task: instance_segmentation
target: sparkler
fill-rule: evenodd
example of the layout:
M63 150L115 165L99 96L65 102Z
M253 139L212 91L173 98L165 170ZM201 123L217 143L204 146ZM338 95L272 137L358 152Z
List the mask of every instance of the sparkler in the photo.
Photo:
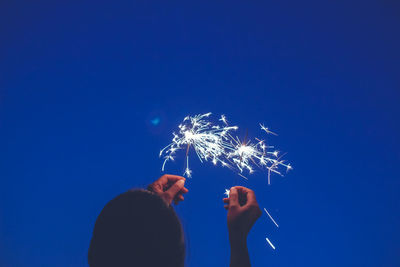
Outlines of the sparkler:
M164 171L167 161L174 161L176 154L179 150L185 150L185 159L184 176L191 177L192 171L189 167L189 149L193 149L201 163L210 161L215 165L220 165L235 171L238 175L247 180L247 178L244 173L252 174L256 169L267 170L268 184L270 184L271 172L283 176L281 169L286 167L286 172L292 169L291 164L286 164L279 152L272 146L266 145L266 141L258 138L251 140L247 140L247 132L245 138L242 142L237 136L233 137L232 132L237 130L239 126L229 126L226 116L222 115L216 123L212 123L210 119L211 113L206 113L193 116L187 116L178 127L179 129L178 133L174 132L172 142L161 150L159 156L165 158L162 167L162 171ZM262 124L258 124L265 133L277 136L278 135ZM278 229L280 227L264 207L265 212ZM275 251L275 247L267 237L266 240ZM229 199L230 190L225 189L225 194Z
M223 114L220 119L224 125L213 124L208 118L212 113L207 113L194 116L193 117L189 116L185 117L182 123L178 126L179 130L178 134L173 133L172 143L167 146L160 151L160 156L164 155L164 162L162 166L162 171L164 171L166 163L171 160L174 160L175 155L178 150L186 149L186 162L184 174L185 176L190 177L192 172L189 167L189 149L192 147L196 153L200 161L211 161L215 166L219 163L223 166L231 168L233 167L225 160L226 150L231 144L229 138L229 132L239 129L237 126L228 126L225 116Z
M189 151L192 147L201 162L210 161L215 165L221 164L221 166L234 170L240 176L246 179L245 172L252 174L256 168L263 170L266 169L268 174L268 184L270 184L270 177L272 172L283 176L282 172L280 168L285 167L287 171L292 169L291 165L285 163L277 150L271 150L275 147L266 145L265 141L257 138L254 140L247 140L247 135L243 142L237 136L233 137L232 132L237 130L239 126L229 126L228 121L225 115L221 116L217 123L212 123L209 119L211 113L185 117L182 123L178 126L179 130L177 134L173 133L172 143L167 146L160 151L160 157L163 156L164 160L162 167L162 171L164 171L166 163L174 160L177 151L186 149L184 176L191 177L192 171L189 167ZM261 130L268 134L277 135L262 124L260 124Z
M227 155L228 159L232 161L241 175L246 169L250 175L254 172L254 168L257 167L261 169L267 169L268 175L268 184L270 184L270 180L271 172L278 174L283 176L279 168L281 166L286 167L287 171L293 168L289 164L285 164L283 159L281 160L282 156L277 157L279 153L277 150L273 151L268 151L268 149L273 149L273 146L266 146L265 141L257 138L255 140L258 142L247 141L241 142L238 137L234 138L231 135L231 142L232 148L228 148L231 150ZM261 124L262 129L269 133L275 134L270 131Z

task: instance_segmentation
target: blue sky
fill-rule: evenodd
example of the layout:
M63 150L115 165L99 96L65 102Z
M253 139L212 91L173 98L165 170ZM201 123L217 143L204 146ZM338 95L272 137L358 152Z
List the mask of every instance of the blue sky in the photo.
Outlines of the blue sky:
M259 136L258 122L262 122L280 135L268 139L281 150L287 152L286 158L295 169L284 177L272 176L272 186L267 186L265 174L257 173L239 184L254 189L260 205L268 209L281 226L277 230L265 215L256 224L249 237L249 247L253 266L399 266L400 236L399 160L400 68L399 5L391 1L337 1L203 2L121 1L106 3L96 1L74 2L4 2L0 4L0 222L0 262L2 266L87 266L86 254L94 222L105 203L116 195L132 187L145 186L161 175L158 150L170 142L172 132L186 115L212 112L217 115L226 114L229 120L243 129L238 135ZM198 163L192 155L193 178L186 185L191 190L177 210L183 222L188 240L187 266L228 266L229 257L225 210L221 201L225 189L233 185L237 176L227 170ZM167 166L168 173L181 174L182 167L178 162ZM265 242L267 236L278 247L274 252Z

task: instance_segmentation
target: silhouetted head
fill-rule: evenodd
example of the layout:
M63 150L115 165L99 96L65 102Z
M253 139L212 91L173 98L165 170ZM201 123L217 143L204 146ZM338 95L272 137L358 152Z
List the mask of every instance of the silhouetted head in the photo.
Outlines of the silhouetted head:
M100 267L107 266L111 267L130 266L151 267L155 266L172 267L184 267L185 249L184 240L182 228L179 220L173 208L167 204L157 195L151 192L143 190L134 190L121 194L109 202L103 209L96 221L91 241L88 255L89 265L92 267Z

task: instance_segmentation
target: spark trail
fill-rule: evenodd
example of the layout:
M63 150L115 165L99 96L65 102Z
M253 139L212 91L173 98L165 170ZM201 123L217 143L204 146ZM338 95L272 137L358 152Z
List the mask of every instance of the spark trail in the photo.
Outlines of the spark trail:
M264 210L271 220L275 225L275 226L279 228L279 226L273 218L266 209L265 207Z
M271 247L271 248L275 250L276 248L275 247L270 240L266 237L266 241L268 242Z

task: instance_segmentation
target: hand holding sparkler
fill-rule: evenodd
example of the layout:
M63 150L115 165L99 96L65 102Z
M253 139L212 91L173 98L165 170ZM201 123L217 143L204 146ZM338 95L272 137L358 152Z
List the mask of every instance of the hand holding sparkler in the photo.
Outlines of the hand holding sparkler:
M233 134L239 127L230 125L225 115L221 115L218 120L212 119L212 112L190 116L186 116L178 127L179 131L173 133L172 143L161 149L159 156L164 159L161 170L164 171L167 162L174 161L178 154L185 152L183 175L189 179L192 175L192 171L189 165L189 157L190 151L194 152L201 163L208 162L212 162L216 166L220 166L225 167L235 172L244 179L248 180L247 175L251 175L257 170L266 171L268 185L271 184L271 174L276 174L283 176L285 171L293 170L291 164L282 159L283 155L265 140L261 138L248 138L247 131L244 140ZM246 239L248 233L255 222L261 215L261 211L255 198L254 192L244 187L232 187L232 191L224 190L227 197L224 199L225 207L228 211L228 224L231 247L233 246L244 255L247 253ZM230 266L250 266L250 262L244 257L233 262L240 262L239 264ZM268 135L278 135L263 124L259 124L261 130ZM266 213L276 227L280 227L265 208L264 209ZM183 200L182 193L175 198L175 202ZM267 237L267 241L274 250L276 248ZM160 191L163 195L165 190ZM232 193L231 197L228 195Z
M255 195L253 191L245 187L239 186L234 186L230 190L229 198L224 198L223 201L225 203L224 207L228 210L227 220L230 237L236 238L237 237L242 238L246 238L250 230L256 221L261 215L262 213L256 200Z
M229 198L224 198L223 201L225 203L224 207L228 210L227 220L231 250L230 267L250 267L250 260L247 247L247 236L250 230L256 221L261 215L262 213L257 202L253 191L245 187L235 186L230 189Z
M173 200L176 206L179 202L184 200L183 194L186 194L188 191L188 189L184 187L185 179L184 177L173 175L166 174L162 176L157 180L148 186L148 190L153 192L159 195L167 204L171 205Z

